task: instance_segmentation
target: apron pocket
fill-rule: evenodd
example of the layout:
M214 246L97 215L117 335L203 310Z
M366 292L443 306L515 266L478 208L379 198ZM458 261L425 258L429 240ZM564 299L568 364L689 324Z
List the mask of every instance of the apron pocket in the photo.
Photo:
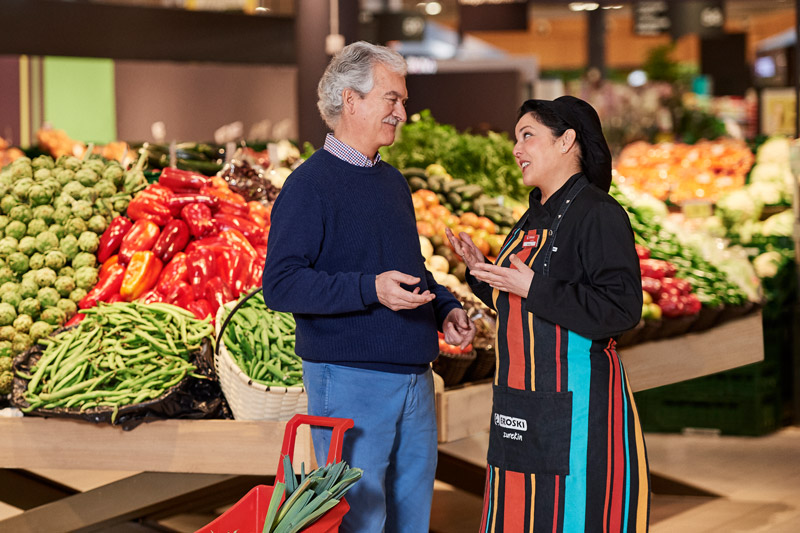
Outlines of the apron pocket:
M527 391L494 386L493 395L493 405L488 456L488 463L499 468L521 473L563 475L569 474L569 464L572 410L572 392L549 392Z

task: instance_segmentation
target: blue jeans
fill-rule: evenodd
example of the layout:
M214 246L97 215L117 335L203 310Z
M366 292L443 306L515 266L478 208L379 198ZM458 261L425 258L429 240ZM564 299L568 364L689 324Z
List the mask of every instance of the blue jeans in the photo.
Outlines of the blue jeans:
M351 509L345 516L340 531L358 533L385 532L412 533L429 531L430 512L437 459L437 432L434 402L434 388L431 369L420 375L398 374L354 368L331 364L303 362L304 383L308 393L308 414L316 416L351 418L355 426L345 433L342 458L351 466L363 469L363 476L345 495ZM329 429L312 428L312 438L318 465L326 462L331 434Z

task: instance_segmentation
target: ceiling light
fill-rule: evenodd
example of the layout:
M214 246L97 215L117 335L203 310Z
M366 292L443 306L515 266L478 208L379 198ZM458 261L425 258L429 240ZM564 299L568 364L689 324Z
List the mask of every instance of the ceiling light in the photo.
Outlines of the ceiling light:
M442 11L442 7L440 3L435 1L427 2L425 6L425 10L426 14L433 16L440 14Z
M647 83L647 74L642 70L634 70L628 75L627 80L628 84L632 87L641 87Z
M593 2L571 2L568 6L571 11L594 11L600 7L599 3Z

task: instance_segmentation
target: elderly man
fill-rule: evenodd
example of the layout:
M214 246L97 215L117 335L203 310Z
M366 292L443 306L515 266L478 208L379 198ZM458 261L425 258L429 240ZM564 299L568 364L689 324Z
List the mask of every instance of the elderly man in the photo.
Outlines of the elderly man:
M308 392L310 415L351 418L356 426L346 435L342 457L352 466L363 468L364 476L346 496L351 507L341 530L361 533L387 531L428 532L437 452L437 442L431 362L438 356L437 330L443 331L448 342L465 346L473 339L475 328L455 298L432 278L421 255L412 200L404 176L380 158L378 149L394 142L396 127L406 120L406 63L400 55L384 47L358 42L345 47L330 63L318 85L319 111L333 133L328 135L323 146L291 174L275 203L263 281L264 301L273 309L292 312L297 320L296 352L303 358L304 382ZM312 433L317 460L324 464L331 435L320 428Z

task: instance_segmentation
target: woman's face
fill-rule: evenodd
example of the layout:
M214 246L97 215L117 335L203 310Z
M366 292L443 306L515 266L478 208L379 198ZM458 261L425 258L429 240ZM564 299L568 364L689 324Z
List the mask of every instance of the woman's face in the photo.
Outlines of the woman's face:
M522 171L524 184L529 187L536 186L540 187L545 184L563 162L563 155L561 145L553 135L550 129L534 118L532 114L528 113L521 117L515 126L516 142L513 151L516 160Z

